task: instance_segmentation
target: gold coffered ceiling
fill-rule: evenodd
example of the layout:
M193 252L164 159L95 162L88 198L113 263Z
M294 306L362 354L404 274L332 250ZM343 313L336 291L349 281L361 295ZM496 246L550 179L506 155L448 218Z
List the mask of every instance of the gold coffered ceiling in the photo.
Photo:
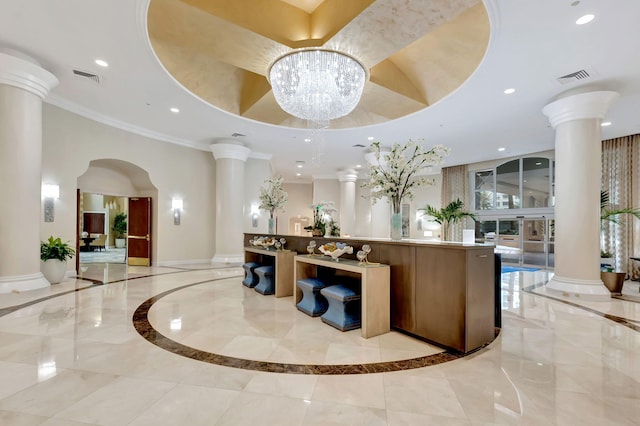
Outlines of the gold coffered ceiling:
M468 78L480 63L488 44L490 29L486 11L480 0L223 0L151 0L148 13L148 30L153 49L164 66L181 84L200 98L221 109L250 119L278 125L305 128L306 122L286 114L276 102L266 77L268 67L275 58L295 48L318 46L345 52L359 59L371 72L360 102L352 114L331 122L331 128L355 127L387 121L421 110L452 92Z

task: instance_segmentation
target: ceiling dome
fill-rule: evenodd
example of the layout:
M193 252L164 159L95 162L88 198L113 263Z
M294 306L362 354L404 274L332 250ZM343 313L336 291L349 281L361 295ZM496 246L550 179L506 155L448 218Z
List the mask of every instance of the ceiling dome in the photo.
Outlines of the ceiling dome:
M331 121L331 128L356 127L384 122L424 109L455 90L471 75L481 62L488 45L490 31L489 18L481 0L470 0L434 2L405 2L400 8L391 0L352 0L348 2L329 0L309 0L305 2L274 0L257 3L249 0L151 0L148 12L148 33L154 51L166 70L187 89L200 98L221 109L246 118L276 125L303 128L307 126L306 121L292 116L279 107L266 75L274 60L296 49L314 47L338 51L358 59L369 74L360 101L352 112L344 117Z

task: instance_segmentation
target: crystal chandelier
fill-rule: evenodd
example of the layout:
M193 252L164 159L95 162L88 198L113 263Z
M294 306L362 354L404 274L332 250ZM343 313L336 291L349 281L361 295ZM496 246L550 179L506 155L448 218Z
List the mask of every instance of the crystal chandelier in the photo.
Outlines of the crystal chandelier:
M269 79L276 100L283 110L296 117L308 120L317 128L327 127L330 120L342 117L350 113L359 102L367 75L365 69L361 63L352 57L336 51L314 48L293 51L280 57L273 62L268 71Z

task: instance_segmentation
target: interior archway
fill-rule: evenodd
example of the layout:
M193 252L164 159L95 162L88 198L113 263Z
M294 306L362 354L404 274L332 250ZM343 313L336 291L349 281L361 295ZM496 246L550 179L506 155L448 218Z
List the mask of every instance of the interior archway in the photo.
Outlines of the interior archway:
M132 197L150 197L152 201L152 217L157 217L157 204L158 190L152 182L147 171L137 165L126 161L115 159L97 159L91 161L86 171L77 178L78 197L77 234L76 239L79 256L76 257L77 267L79 271L79 263L85 262L82 258L83 253L102 252L102 247L94 246L88 247L83 238L83 232L87 234L105 234L104 243L105 252L116 246L116 235L113 229L114 218L119 213L127 213L128 199ZM114 251L124 255L98 256L91 256L91 261L107 263L111 262L126 263L126 244L123 250ZM152 220L152 253L157 253L157 225ZM97 217L99 224L87 229L88 217Z

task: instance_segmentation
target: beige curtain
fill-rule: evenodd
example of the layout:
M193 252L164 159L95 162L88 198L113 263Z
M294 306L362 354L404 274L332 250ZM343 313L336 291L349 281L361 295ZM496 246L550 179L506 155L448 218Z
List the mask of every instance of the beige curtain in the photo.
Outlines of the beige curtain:
M640 134L602 141L602 190L609 192L610 206L614 209L640 207ZM607 223L603 225L602 236L602 243L604 249L615 254L616 270L627 272L632 278L640 275L638 269L640 262L631 262L629 257L640 257L640 220L627 215L621 218L621 224Z
M469 212L471 207L468 186L468 169L466 164L460 166L446 167L442 169L442 180L441 199L442 207L459 198L464 204L464 210ZM447 239L450 241L462 241L463 229L474 229L474 223L472 219L466 218L460 222L450 227Z

